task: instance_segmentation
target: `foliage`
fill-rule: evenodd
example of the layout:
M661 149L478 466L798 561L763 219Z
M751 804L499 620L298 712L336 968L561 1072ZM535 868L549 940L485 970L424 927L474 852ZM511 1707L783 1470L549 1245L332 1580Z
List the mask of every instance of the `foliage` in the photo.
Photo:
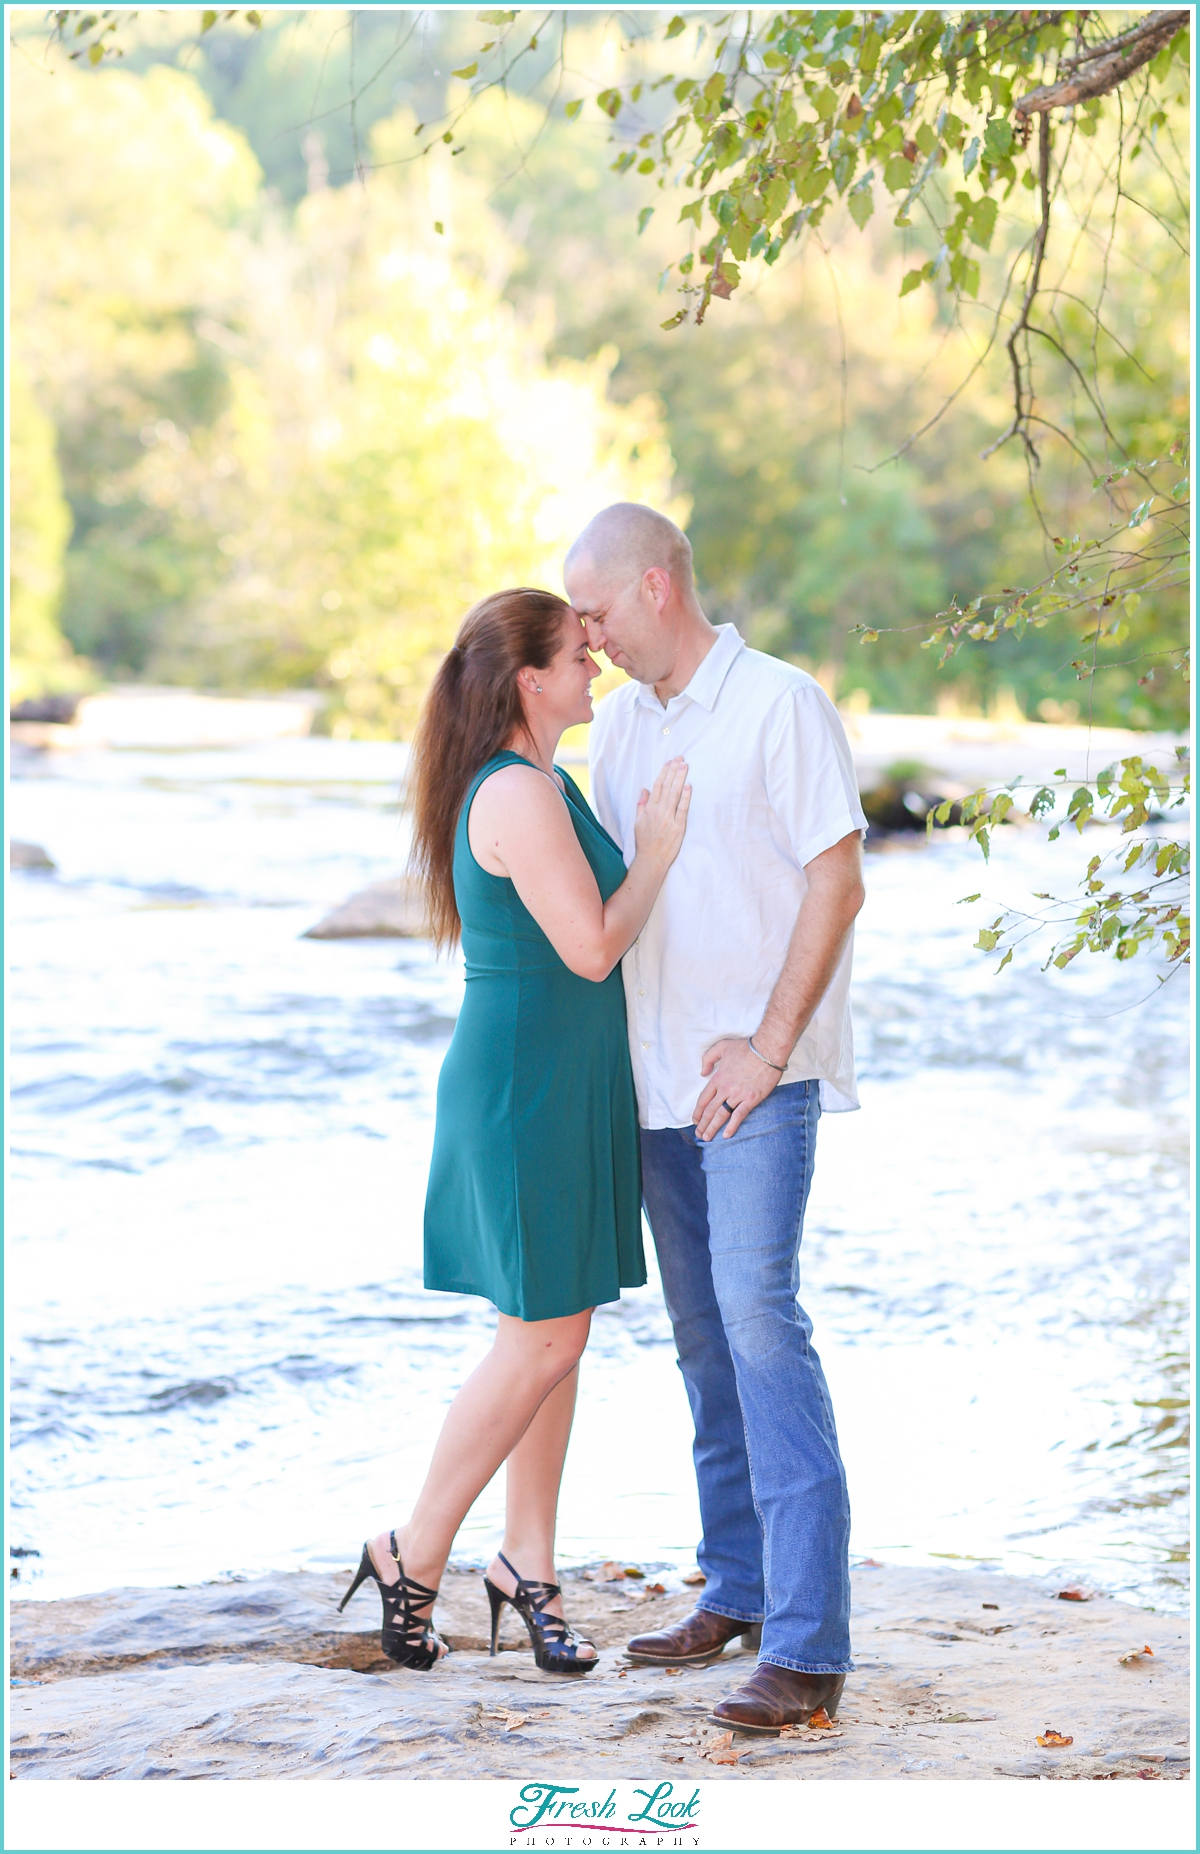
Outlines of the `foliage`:
M239 135L215 122L194 81L158 67L141 79L120 70L24 80L20 88L19 159L14 167L14 334L57 425L77 536L67 560L66 628L104 667L227 686L317 686L329 690L328 724L340 732L387 733L408 726L423 684L468 604L497 584L556 578L565 545L599 501L630 495L669 500L671 467L654 406L644 400L618 407L605 396L614 356L548 365L536 330L520 322L450 241L431 232L412 190L382 177L375 186L315 191L290 224L263 197L254 160ZM135 165L155 178L139 190L131 179Z
M983 293L988 313L969 381L1003 338L1010 393L1009 418L984 455L1018 439L1026 462L1031 500L1059 563L1027 583L951 604L925 644L945 641L940 662L949 663L966 637L983 645L1023 637L1086 607L1092 620L1072 669L1091 682L1104 651L1132 642L1138 666L1186 668L1184 588L1189 560L1187 477L1165 489L1138 457L1121 391L1129 349L1108 327L1119 223L1132 204L1183 250L1187 214L1171 121L1185 122L1189 10L1164 11L1123 20L1088 10L969 12L789 9L758 14L697 15L695 70L607 85L593 95L624 147L613 165L693 192L678 211L690 248L670 266L685 304L662 326L702 323L713 299L731 299L752 260L772 268L788 247L812 240L827 251L818 228L838 203L861 231L887 196L894 228L924 239L929 254L900 280L901 298L928 283L943 292L958 320ZM1085 912L1064 963L1084 946L1128 957L1143 943L1163 944L1172 959L1187 956L1177 906L1119 886ZM1083 462L1110 500L1108 531L1090 537L1051 535L1035 481L1049 440ZM1010 793L978 793L965 810L981 848L1014 800ZM1099 275L1081 276L1075 253L1093 238L1091 219L1107 227ZM1054 282L1046 269L1055 227L1074 219L1074 243ZM1115 767L1100 794L1138 788L1145 771L1136 757ZM505 60L520 30L516 13L486 17L501 28L496 59ZM1174 843L1161 849L1167 881L1184 879L1187 849ZM1146 598L1158 608L1151 641L1135 616ZM662 33L668 43L685 33L688 17L676 14ZM1160 442L1174 407L1164 403L1153 420ZM883 627L859 622L863 642L877 643ZM927 424L897 450L901 456L929 429ZM654 102L669 87L665 119Z
M1084 898L1071 901L1040 893L1034 898L1049 905L1038 914L1008 908L978 935L977 948L988 953L1008 941L998 972L1012 960L1015 948L1049 928L1056 936L1044 964L1063 969L1082 951L1110 953L1123 962L1144 948L1161 948L1170 966L1190 962L1190 846L1152 833L1090 860L1081 885ZM1065 809L1065 819L1080 833L1097 813L1119 823L1126 836L1162 819L1166 809L1178 809L1190 796L1190 759L1187 747L1179 747L1175 769L1161 770L1135 754L1102 770L1093 785L1060 786L1064 770L1032 792L1026 815L1035 820ZM928 815L927 828L947 823L954 808L987 858L990 832L1007 820L1015 805L1016 784L995 795L982 788L954 806L946 800ZM1055 822L1049 832L1051 839L1059 837L1062 825Z
M19 363L10 370L10 470L11 492L9 547L10 603L10 692L14 703L43 692L67 691L85 685L88 670L74 658L56 620L63 584L63 561L71 528L71 514L63 494L56 456L54 427L39 407Z
M1185 717L1187 487L1179 448L1187 417L1187 213L1179 135L1186 123L1186 15L1057 10L997 13L806 11L634 16L618 49L597 16L525 15L514 9L482 15L487 42L471 53L469 14L431 15L418 55L408 16L366 47L383 16L302 14L286 42L269 15L256 33L240 20L178 40L225 115L244 122L287 199L351 172L385 178L416 209L415 165L427 161L425 230L448 228L457 271L514 302L545 348L583 362L612 340L621 349L607 396L661 399L710 607L760 642L890 706L927 707L934 701L1020 700L1048 717L1179 726ZM278 612L240 662L299 661ZM386 86L413 103L368 150L365 127ZM663 335L647 327L652 274L684 301ZM181 673L198 641L186 622L174 625ZM333 452L310 475L333 507ZM618 190L636 178L650 193L621 213ZM598 170L596 133L618 142L609 173ZM349 344L341 353L346 378L373 377ZM984 792L969 827L1014 796ZM310 610L299 630L315 638L327 619ZM721 299L737 303L736 321L708 312ZM221 628L206 618L202 657Z

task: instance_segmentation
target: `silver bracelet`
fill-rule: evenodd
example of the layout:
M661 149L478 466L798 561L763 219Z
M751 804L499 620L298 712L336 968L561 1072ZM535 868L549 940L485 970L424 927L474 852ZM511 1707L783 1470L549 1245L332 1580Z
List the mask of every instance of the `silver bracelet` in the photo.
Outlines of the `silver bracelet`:
M749 1047L760 1061L782 1075L786 1072L786 1065L781 1066L769 1061L767 1058L763 1057L754 1044L752 1038L748 1037L747 1039Z

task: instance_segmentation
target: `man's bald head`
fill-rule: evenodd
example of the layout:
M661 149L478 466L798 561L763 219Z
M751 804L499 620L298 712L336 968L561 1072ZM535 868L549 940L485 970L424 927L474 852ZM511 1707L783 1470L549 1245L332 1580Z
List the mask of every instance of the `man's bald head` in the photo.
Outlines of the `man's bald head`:
M571 546L566 557L566 570L586 559L601 584L613 588L641 578L649 570L656 567L668 573L677 592L686 595L693 590L692 548L685 534L673 522L648 506L622 501L603 510L590 521Z

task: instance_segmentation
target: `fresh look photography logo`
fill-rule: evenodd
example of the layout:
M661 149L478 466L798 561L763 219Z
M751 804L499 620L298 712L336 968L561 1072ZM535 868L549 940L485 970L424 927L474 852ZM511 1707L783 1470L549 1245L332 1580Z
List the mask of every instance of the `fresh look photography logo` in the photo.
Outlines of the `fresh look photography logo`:
M700 1800L698 1786L680 1786L665 1780L653 1786L615 1785L610 1787L530 1782L521 1786L518 1799L508 1810L511 1847L578 1849L693 1849L699 1847Z

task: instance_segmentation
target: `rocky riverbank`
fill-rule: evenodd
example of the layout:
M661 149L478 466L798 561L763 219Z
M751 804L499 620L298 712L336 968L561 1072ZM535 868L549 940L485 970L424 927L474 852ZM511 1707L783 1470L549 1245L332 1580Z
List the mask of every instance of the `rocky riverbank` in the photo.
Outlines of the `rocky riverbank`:
M114 1591L63 1601L20 1601L12 1604L12 1776L29 1779L508 1778L538 1772L556 1777L808 1778L1171 1779L1189 1774L1187 1630L1182 1619L1140 1610L1105 1597L1066 1601L1034 1582L979 1572L864 1565L854 1571L855 1672L833 1730L803 1729L776 1741L729 1736L706 1724L707 1709L749 1673L753 1658L734 1644L710 1667L672 1672L630 1666L621 1650L630 1634L660 1627L686 1613L698 1595L677 1577L567 1579L568 1614L601 1648L600 1667L583 1681L539 1674L510 1621L495 1660L486 1655L486 1607L478 1574L456 1570L445 1578L436 1620L454 1652L430 1674L396 1669L379 1655L377 1598L364 1590L340 1617L334 1607L350 1575L287 1574L178 1589Z

